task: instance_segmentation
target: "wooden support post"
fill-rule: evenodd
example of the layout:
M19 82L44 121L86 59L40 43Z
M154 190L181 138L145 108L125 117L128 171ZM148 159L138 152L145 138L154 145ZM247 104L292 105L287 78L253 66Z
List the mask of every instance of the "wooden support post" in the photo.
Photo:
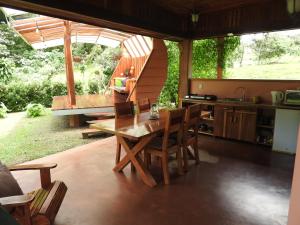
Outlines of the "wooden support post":
M75 87L74 80L73 61L72 55L71 40L71 22L69 21L64 21L64 45L65 63L66 69L67 87L69 104L72 106L76 105Z
M179 88L178 92L179 100L183 98L188 94L189 88L189 79L192 78L192 47L193 41L191 40L184 40L180 42L179 42L178 46L180 51L179 74Z
M217 40L217 79L221 79L223 78L223 74L224 58L224 37L218 37Z
M300 204L299 198L300 200L300 127L299 125L298 132L298 137L295 163L293 177L291 193L288 220L288 225L296 225L300 224L300 216L299 212Z

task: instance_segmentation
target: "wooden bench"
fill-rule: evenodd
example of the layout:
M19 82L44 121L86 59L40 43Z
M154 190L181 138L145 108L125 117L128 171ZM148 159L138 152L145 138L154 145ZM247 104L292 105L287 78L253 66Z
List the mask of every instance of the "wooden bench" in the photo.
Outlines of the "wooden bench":
M27 194L23 195L0 198L0 204L4 206L12 209L11 213L21 225L52 225L66 193L67 189L66 185L62 181L57 181L51 182L50 169L55 168L58 164L35 164L33 165L21 165L15 166L8 168L12 171L23 170L40 170L41 188L37 190Z

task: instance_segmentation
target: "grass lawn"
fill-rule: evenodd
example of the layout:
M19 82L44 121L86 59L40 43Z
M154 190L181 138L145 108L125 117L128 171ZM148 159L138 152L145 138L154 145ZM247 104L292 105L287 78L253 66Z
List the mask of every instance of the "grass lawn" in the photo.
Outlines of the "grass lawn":
M89 143L96 140L96 138L86 139L82 139L81 133L84 128L68 128L66 117L58 117L52 116L50 110L49 110L45 116L34 118L22 118L14 129L6 135L0 137L0 160L6 164L10 165L38 158L58 152L66 150L73 147Z
M285 62L273 64L263 65L251 65L234 68L231 68L227 69L228 74L226 77L230 79L272 79L295 80L299 80L300 78L300 62L295 60L290 60L290 62Z

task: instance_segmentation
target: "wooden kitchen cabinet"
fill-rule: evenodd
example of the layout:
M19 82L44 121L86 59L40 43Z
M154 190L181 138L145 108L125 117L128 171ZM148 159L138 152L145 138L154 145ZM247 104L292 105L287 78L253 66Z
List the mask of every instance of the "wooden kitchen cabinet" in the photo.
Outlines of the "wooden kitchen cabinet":
M256 138L256 115L257 115L256 111L240 110L229 109L225 109L224 112L224 118L223 137L226 138L234 139L238 140L251 142L255 142Z
M255 111L236 111L236 114L238 114L239 120L238 118L239 124L239 129L238 140L241 140L249 142L256 142L256 128L257 112Z
M221 105L215 105L214 110L214 136L223 137L224 117L224 110L227 109L225 106Z

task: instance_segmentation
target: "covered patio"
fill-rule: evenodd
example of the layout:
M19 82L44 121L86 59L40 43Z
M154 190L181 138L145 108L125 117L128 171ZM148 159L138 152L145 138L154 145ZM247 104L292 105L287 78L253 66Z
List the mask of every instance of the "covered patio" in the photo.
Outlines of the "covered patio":
M254 107L256 111L248 110L245 114L244 106L233 103L229 106L241 109L241 120L248 122L252 120L254 135L248 136L249 127L242 128L242 121L235 127L223 128L215 135L211 129L199 138L200 157L201 161L197 167L190 162L189 171L182 176L177 176L175 168L171 162L170 171L172 181L170 185L163 185L159 164L155 160L150 172L158 182L157 187L151 189L141 182L139 174L131 171L127 166L122 174L113 172L116 142L114 137L103 140L27 163L58 163L58 167L53 170L53 178L65 181L69 190L57 216L55 224L59 225L76 224L101 225L134 224L162 224L245 225L298 225L300 220L299 208L300 184L300 157L272 151L266 146L271 144L266 140L261 143L254 139L257 126L267 126L263 124L256 124L259 115L255 103L244 102L249 108ZM192 79L192 50L193 40L204 38L218 38L217 80L217 85L209 90L224 92L233 92L243 84L254 94L258 86L264 91L265 105L260 105L265 111L272 111L273 120L276 107L271 105L270 89L296 89L299 85L299 81L272 81L238 81L228 85L220 80L222 76L222 61L218 59L224 54L224 36L289 29L300 27L298 1L272 0L259 1L255 0L193 1L159 1L155 0L143 1L134 0L130 1L120 0L117 5L114 1L49 1L39 2L32 0L0 0L3 5L89 24L162 39L177 41L180 50L179 63L179 80L178 95L180 103L184 103L186 95L202 94L210 81ZM31 172L13 173L25 191L30 191L39 185L38 173ZM223 126L227 120L233 123L236 119L235 111L231 110L221 114L221 120L213 119ZM297 134L295 152L300 150L300 133ZM188 104L195 104L194 100L188 99ZM234 115L228 119L226 113ZM211 108L210 101L205 107ZM224 111L228 107L221 104ZM243 130L247 137L243 140ZM205 120L213 120L210 116ZM276 129L267 124L268 128ZM249 119L243 116L243 112Z
M55 221L55 225L78 225L82 224L97 225L101 224L112 225L148 224L175 225L188 224L192 225L201 224L218 225L222 224L239 225L256 225L285 224L287 219L291 181L292 164L294 157L277 153L271 153L262 147L254 149L242 143L233 144L224 140L215 141L208 137L202 138L199 144L201 148L200 155L201 162L198 166L194 166L194 162L190 161L190 171L184 176L176 176L176 165L171 171L172 185L163 185L159 166L154 167L151 171L159 182L159 186L153 189L142 183L137 173L131 173L130 168L126 168L124 173L113 173L111 169L114 165L114 155L115 137L105 139L27 163L58 163L58 167L52 171L52 179L63 180L69 189ZM15 172L14 174L24 191L31 191L39 186L39 172ZM220 146L224 146L220 152Z

